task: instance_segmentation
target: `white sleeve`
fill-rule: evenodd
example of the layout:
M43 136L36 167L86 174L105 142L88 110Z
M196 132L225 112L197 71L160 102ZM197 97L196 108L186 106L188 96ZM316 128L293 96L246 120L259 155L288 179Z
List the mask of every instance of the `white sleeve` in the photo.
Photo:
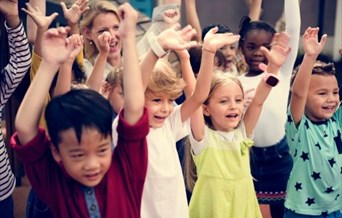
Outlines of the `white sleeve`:
M299 0L285 0L284 3L285 18L286 26L286 31L290 36L290 43L291 51L288 57L285 62L281 68L281 72L290 80L294 66L295 61L297 56L299 44L300 34L301 19L300 14L300 9Z

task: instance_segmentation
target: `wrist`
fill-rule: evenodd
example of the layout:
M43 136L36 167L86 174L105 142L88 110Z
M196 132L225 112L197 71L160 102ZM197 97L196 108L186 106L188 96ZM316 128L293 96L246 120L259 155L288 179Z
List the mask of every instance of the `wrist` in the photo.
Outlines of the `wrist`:
M202 47L202 52L207 52L215 55L216 51L214 51L211 49L204 47Z
M163 48L162 43L160 43L159 37L151 36L153 37L148 37L148 39L150 47L154 54L160 58L161 58L168 54L168 51Z
M20 20L18 15L9 15L11 16L7 16L5 17L7 26L10 28L14 28L18 26L20 24Z
M271 73L265 72L264 76L263 77L263 81L268 85L272 87L274 87L279 83L279 79L276 75Z

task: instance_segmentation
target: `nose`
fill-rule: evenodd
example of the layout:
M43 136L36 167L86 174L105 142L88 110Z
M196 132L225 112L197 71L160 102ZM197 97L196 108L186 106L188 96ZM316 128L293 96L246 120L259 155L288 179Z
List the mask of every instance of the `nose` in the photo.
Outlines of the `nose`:
M97 169L100 165L98 160L95 156L95 155L88 157L86 160L84 168L85 170L89 171Z
M162 112L166 113L170 111L170 103L166 102L165 101L162 105L161 110Z
M262 54L261 50L259 46L256 50L255 48L255 51L253 55L256 56L263 56L263 52Z

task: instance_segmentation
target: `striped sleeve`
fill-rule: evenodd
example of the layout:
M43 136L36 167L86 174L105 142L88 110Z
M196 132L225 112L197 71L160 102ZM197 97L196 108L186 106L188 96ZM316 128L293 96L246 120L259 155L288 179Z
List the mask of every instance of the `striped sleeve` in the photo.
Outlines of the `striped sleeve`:
M5 25L8 36L9 51L10 57L9 62L1 72L3 75L1 83L0 98L0 106L4 106L7 101L15 90L16 88L22 80L28 70L30 66L31 60L31 54L27 37L22 23L18 27L12 28L8 28L6 24Z

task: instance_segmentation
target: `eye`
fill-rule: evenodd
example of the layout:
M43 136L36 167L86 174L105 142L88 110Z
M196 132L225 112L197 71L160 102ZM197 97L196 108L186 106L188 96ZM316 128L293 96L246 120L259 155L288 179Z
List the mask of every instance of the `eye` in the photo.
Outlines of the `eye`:
M241 98L239 98L235 100L237 104L238 103L242 103L243 101L243 99Z
M84 156L84 154L82 153L74 153L70 155L71 158L77 160L81 160Z
M157 103L161 102L161 99L155 98L156 99L152 99L152 101Z
M119 28L119 25L114 25L113 28L116 32Z
M227 100L223 99L222 101L221 99L219 103L223 104L227 103Z
M101 148L98 152L99 155L102 156L106 155L109 149L108 147L105 147Z
M255 46L250 45L246 47L247 49L247 50L251 51L255 50Z

